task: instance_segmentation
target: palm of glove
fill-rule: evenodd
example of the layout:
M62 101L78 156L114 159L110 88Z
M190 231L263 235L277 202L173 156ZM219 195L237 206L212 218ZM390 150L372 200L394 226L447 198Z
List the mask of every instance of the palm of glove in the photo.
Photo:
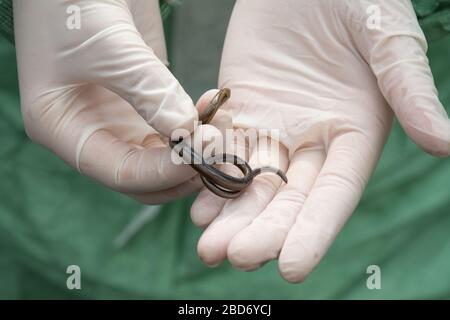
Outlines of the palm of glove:
M221 67L220 86L232 88L232 97L227 107L232 114L235 127L241 128L266 128L279 130L280 153L275 156L271 154L255 155L268 152L263 148L251 151L248 159L269 159L286 171L290 183L284 185L275 177L268 176L257 178L249 190L238 199L225 201L204 190L193 205L191 213L195 223L207 227L198 244L199 255L209 266L217 265L227 257L235 267L250 270L254 269L271 259L279 259L280 272L286 280L294 282L302 281L318 263L356 206L381 153L391 127L394 111L409 135L426 150L436 154L445 155L449 154L450 128L448 120L438 100L425 55L425 42L409 1L384 2L380 1L286 1L238 1L229 26ZM379 29L370 29L366 26L368 6L378 4L385 20Z

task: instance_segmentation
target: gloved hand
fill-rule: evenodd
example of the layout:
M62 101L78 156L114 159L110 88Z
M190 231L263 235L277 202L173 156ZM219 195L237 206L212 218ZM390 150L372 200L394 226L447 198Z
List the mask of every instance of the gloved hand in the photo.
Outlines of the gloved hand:
M288 184L282 184L278 177L269 175L257 177L247 192L237 199L225 201L203 190L191 209L192 220L198 225L207 227L198 243L198 254L207 265L215 266L227 257L235 267L247 270L256 269L269 260L278 258L280 274L289 282L302 282L319 262L355 208L376 165L388 136L394 113L410 138L426 151L437 156L448 156L450 152L450 123L444 109L439 101L426 55L427 44L409 0L381 1L298 0L294 1L250 0L238 0L229 26L223 56L219 84L232 89L232 97L226 108L231 112L236 128L265 128L279 130L280 151L278 155L268 152L266 148L250 149L250 159L256 166L261 164L258 159L268 159L283 170L287 170ZM236 147L243 151L247 144Z
M23 118L28 135L36 142L50 149L69 164L85 174L114 189L128 194L146 203L161 203L196 190L201 184L189 166L176 165L171 159L170 150L162 137L169 137L173 130L180 128L193 132L198 115L192 101L166 67L166 51L158 1L120 0L68 0L64 1L46 0L37 1L14 0L15 32L18 59ZM206 136L214 135L217 130L203 127Z

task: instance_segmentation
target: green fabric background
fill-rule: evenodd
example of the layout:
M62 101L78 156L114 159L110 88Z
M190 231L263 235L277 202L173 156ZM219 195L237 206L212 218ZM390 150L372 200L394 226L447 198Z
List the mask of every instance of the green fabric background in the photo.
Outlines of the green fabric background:
M377 170L371 181L357 210L316 271L301 285L286 284L278 275L276 262L269 263L259 271L248 273L236 271L227 263L216 269L205 268L196 255L196 243L201 231L192 225L189 216L190 199L178 201L164 206L159 214L121 249L114 249L114 240L144 207L123 196L108 190L81 176L45 149L30 142L24 132L20 114L14 48L4 40L0 41L0 298L84 298L285 298L300 299L333 298L341 299L354 298L450 298L450 161L433 158L421 152L405 135L396 123ZM445 24L440 16L427 14L432 11L424 11L422 23L428 23L433 36L430 40L429 57L442 102L450 109L450 36L443 31ZM200 81L192 80L192 71L186 67L189 58L173 55L175 73L194 96L208 87L214 87L214 81L206 76ZM194 8L178 8L173 20L173 52L183 51L177 33L193 12L205 16L194 7L203 2L192 0ZM66 267L73 264L80 265L82 272L82 291L69 291L66 287ZM373 264L380 265L382 273L382 290L366 289L366 268ZM222 36L227 23L224 19L216 31ZM207 50L213 74L217 67ZM219 48L222 40L219 36L215 45Z
M10 42L14 42L13 27L12 3L12 0L0 0L0 36L4 37L10 41Z

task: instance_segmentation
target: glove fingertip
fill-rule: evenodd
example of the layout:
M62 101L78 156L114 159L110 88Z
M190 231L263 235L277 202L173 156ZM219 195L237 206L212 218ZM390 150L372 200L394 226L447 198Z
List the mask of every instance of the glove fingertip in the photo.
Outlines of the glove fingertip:
M425 109L418 107L414 107L405 115L399 117L400 122L408 135L412 140L426 152L437 157L446 157L450 156L450 121L446 116L436 113L430 113Z

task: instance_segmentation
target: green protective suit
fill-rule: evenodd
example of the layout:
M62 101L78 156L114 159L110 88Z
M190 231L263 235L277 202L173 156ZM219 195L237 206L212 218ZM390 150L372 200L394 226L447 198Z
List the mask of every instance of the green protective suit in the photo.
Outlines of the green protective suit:
M202 232L190 222L189 211L191 198L165 205L160 209L150 209L124 196L111 191L80 175L48 151L29 141L24 131L20 113L14 47L4 39L0 41L0 298L237 298L313 299L320 298L450 298L450 161L427 156L407 138L397 123L394 128L381 160L358 208L319 266L302 285L294 285L284 282L278 274L276 261L269 263L256 272L246 273L235 270L227 263L215 269L206 268L196 256L196 242ZM207 89L215 86L221 47L228 17L234 1L189 0L176 9L170 20L172 37L169 41L173 71L194 98ZM417 12L429 40L429 57L442 102L450 109L450 1L415 1ZM366 285L367 269L371 264L381 267L381 290L369 290ZM66 268L77 264L81 269L81 290L68 290ZM4 0L0 0L0 16L4 19L7 11ZM136 232L132 232L135 225L141 225ZM158 210L156 216L147 210ZM201 32L204 37L192 36Z

